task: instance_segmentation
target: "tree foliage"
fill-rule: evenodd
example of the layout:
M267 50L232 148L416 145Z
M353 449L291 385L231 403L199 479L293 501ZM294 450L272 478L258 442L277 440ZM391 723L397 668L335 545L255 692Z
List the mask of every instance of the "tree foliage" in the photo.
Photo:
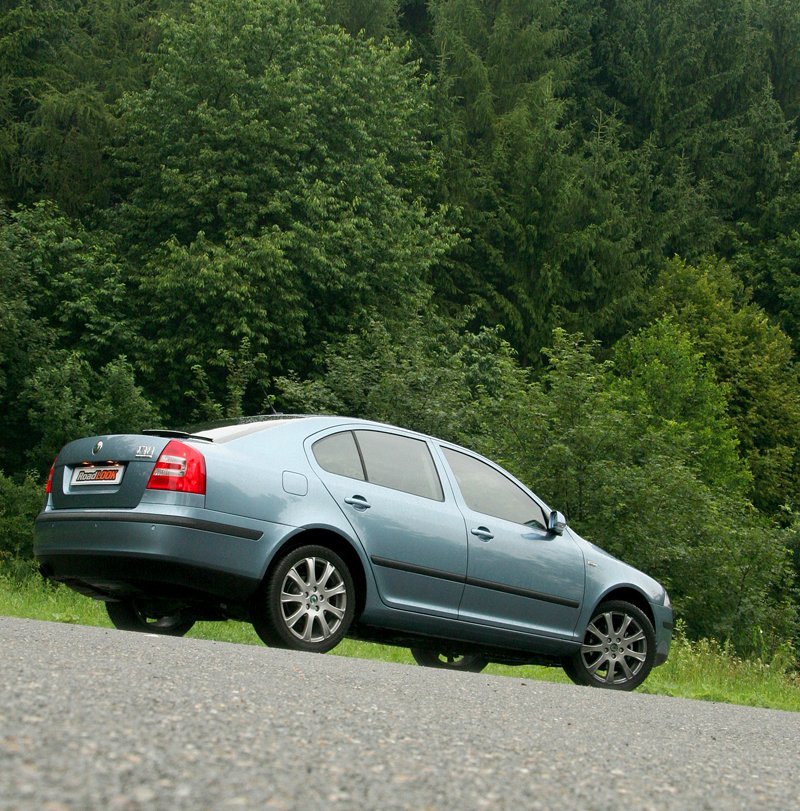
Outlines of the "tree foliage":
M457 222L466 240L442 283L476 308L478 322L491 325L500 321L524 359L534 360L555 323L581 324L588 333L612 333L629 312L631 297L640 284L640 268L635 264L636 225L630 216L638 198L630 181L631 169L620 149L616 122L612 116L600 117L584 136L569 131L564 97L570 83L570 59L565 50L569 34L565 22L565 4L550 0L533 4L516 2L490 3L479 0L452 0L432 4L432 37L438 51L436 82L442 96L439 124L446 165L442 197L461 212Z
M0 222L0 298L8 304L0 318L0 407L3 419L0 459L4 468L14 471L28 464L45 471L59 446L69 439L104 427L145 426L156 414L136 385L132 368L123 355L131 343L132 327L120 317L127 293L112 246L104 236L91 233L63 215L54 205L44 203L3 216Z
M0 0L0 508L10 529L0 553L28 554L24 530L35 488L60 444L77 435L248 414L271 408L344 412L401 424L470 445L505 463L593 540L665 581L692 633L730 639L744 652L792 635L798 603L792 580L800 567L800 382L796 355L800 342L800 6L790 0L377 0L194 0Z
M788 167L783 181L775 196L764 203L758 223L744 234L746 242L734 261L738 273L752 288L754 297L779 323L794 342L795 352L800 348L800 149L797 149Z
M696 346L714 369L717 380L727 386L728 411L735 426L742 453L753 475L752 499L759 508L773 514L784 507L796 510L800 491L800 379L790 340L779 328L770 322L765 312L751 301L748 293L726 263L709 260L694 266L675 260L664 267L652 292L650 303L653 312L669 314L691 334Z
M669 0L628 0L605 3L594 32L593 65L600 94L620 109L635 144L651 139L660 151L660 161L665 171L678 159L686 160L694 182L705 185L711 215L721 216L730 224L755 211L759 194L772 193L780 176L780 165L790 147L786 117L774 92L769 54L771 45L764 29L764 16L785 19L792 13L770 0L754 4L746 0Z
M516 386L506 398L485 397L475 404L489 428L480 444L564 513L576 529L588 539L664 581L679 612L694 633L730 639L741 651L753 650L753 628L760 628L773 646L794 631L797 618L793 598L793 574L787 536L755 513L740 491L747 472L726 452L707 447L716 432L730 443L732 431L721 408L723 393L715 391L707 370L685 341L678 351L689 379L673 380L672 390L656 408L642 407L642 398L650 399L654 393L649 384L665 377L665 364L675 360L675 344L662 338L670 326L663 324L653 333L639 335L625 352L625 367L596 360L582 337L557 331L545 375L521 389ZM732 476L739 491L727 485Z
M30 560L33 556L33 536L31 530L32 522L42 506L42 484L35 475L28 473L20 481L16 481L0 472L0 568L6 562L13 559Z
M0 196L11 202L31 202L44 196L57 202L67 213L77 213L93 203L106 202L107 150L115 125L113 105L125 93L144 85L150 72L147 56L158 39L154 16L171 11L171 0L20 0L3 4L0 14Z
M517 368L513 351L497 329L464 334L459 329L460 323L438 311L428 291L422 294L404 318L388 321L373 317L365 327L324 348L320 372L312 378L302 379L296 374L277 379L277 404L281 410L310 413L345 413L403 426L456 441L470 437L470 394L490 387L499 399L513 387L511 380L522 381L525 373Z
M437 168L424 137L428 113L427 91L400 49L349 36L340 28L326 25L321 5L237 0L222 6L214 2L199 2L185 19L166 24L150 88L125 97L120 124L121 142L114 152L120 203L112 217L132 262L131 284L135 302L146 311L144 339L137 355L149 385L162 385L171 395L163 404L175 415L188 416L180 405L196 366L202 369L212 398L220 400L226 377L216 372L247 338L259 376L309 367L320 344L361 321L365 311L397 312L429 275L433 264L451 246L446 229L427 197ZM210 307L198 318L196 301L205 301ZM165 352L170 361L166 380L162 369Z

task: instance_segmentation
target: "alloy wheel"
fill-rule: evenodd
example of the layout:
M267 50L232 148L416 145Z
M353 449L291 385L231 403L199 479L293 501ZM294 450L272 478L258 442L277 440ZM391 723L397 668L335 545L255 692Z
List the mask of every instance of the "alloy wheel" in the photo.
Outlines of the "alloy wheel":
M635 680L646 663L648 651L647 637L644 629L633 615L620 610L606 610L594 617L587 627L580 654L585 671L596 681L608 686L624 684Z
M320 557L305 557L292 565L285 575L280 592L281 617L288 631L299 640L308 643L325 642L339 630L346 613L348 596L346 584L340 572L330 561Z

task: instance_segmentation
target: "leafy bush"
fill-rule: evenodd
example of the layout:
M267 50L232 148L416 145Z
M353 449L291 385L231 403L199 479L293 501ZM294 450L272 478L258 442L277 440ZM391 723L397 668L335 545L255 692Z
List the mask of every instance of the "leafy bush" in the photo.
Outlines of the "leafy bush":
M127 294L111 240L100 234L90 233L51 204L41 203L10 214L0 211L0 298L5 304L0 310L0 411L3 415L3 431L0 435L0 470L19 471L30 465L42 475L66 440L115 428L133 430L155 421L156 413L135 382L134 369L123 354L131 345L133 327L123 313Z
M31 473L18 482L0 473L0 564L6 573L29 571L33 552L33 520L43 505L43 487L40 481ZM28 561L19 566L14 561Z
M70 440L99 433L130 432L154 427L158 420L157 412L135 383L133 369L125 357L116 358L96 372L79 352L56 351L29 375L20 399L28 406L32 435L40 438L28 452L30 461L36 464L39 469L45 469L59 449Z

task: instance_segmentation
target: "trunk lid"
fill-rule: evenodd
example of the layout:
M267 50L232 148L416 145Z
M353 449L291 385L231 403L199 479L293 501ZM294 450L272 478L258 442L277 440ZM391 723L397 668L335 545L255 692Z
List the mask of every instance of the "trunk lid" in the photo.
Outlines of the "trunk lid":
M73 441L62 449L56 460L51 493L53 509L134 508L141 500L158 457L169 442L169 437L150 435L121 434L90 437Z

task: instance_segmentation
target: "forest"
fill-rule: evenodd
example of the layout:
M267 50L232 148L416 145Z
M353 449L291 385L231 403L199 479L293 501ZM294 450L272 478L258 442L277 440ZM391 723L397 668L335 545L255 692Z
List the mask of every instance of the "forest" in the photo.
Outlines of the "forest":
M566 516L578 533L664 582L691 638L714 637L744 656L765 656L800 639L800 4L791 0L0 0L0 566L31 557L31 521L42 504L42 480L61 444L79 436L160 426L179 427L248 414L332 412L386 421L457 441L499 461Z

